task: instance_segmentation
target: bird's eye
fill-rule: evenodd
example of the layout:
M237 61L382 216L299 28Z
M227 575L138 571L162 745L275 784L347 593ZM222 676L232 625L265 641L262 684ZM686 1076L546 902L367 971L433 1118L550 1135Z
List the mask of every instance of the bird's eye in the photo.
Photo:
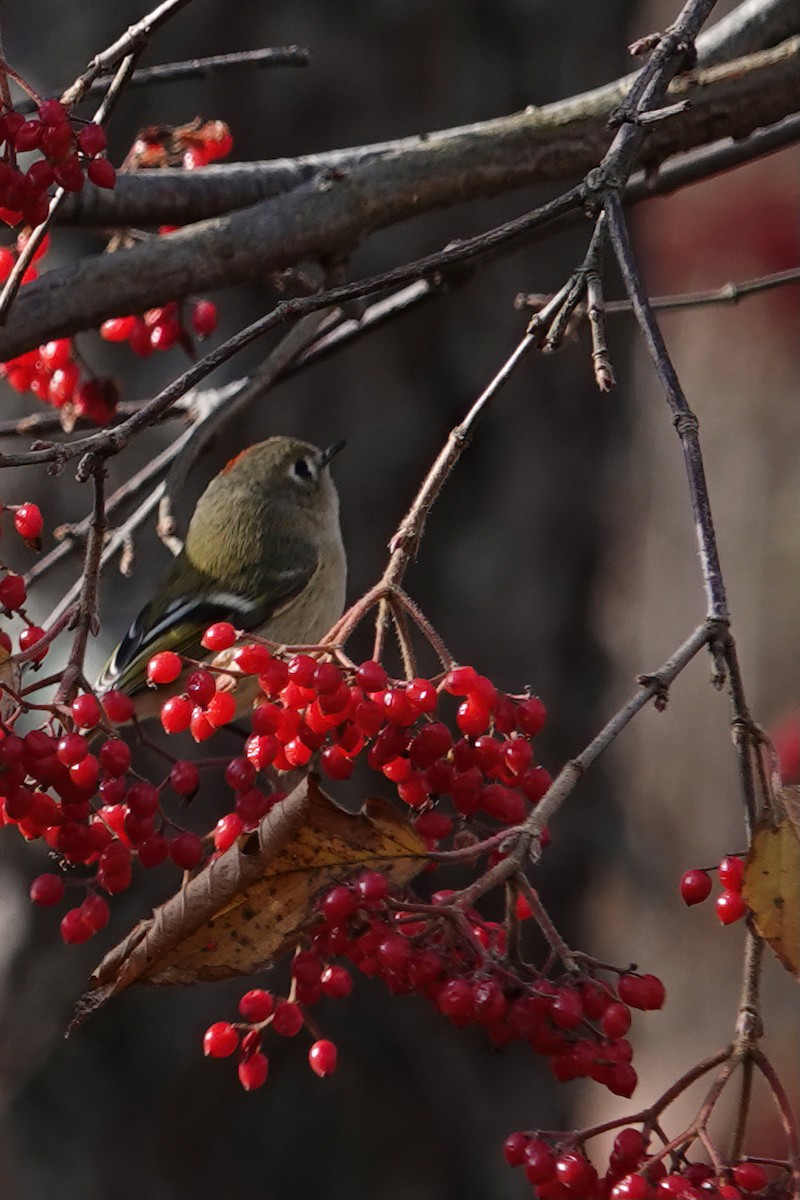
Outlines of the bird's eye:
M316 477L316 472L313 464L305 457L300 457L295 461L290 470L290 474L297 480L301 482L306 483L312 480Z

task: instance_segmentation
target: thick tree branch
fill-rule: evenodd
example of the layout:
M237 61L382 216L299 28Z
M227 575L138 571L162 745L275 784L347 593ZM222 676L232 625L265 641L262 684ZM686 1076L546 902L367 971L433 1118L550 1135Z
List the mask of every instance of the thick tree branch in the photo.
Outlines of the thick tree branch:
M609 136L587 137L591 125L600 136L597 118L575 120L554 144L549 126L544 137L536 114L525 114L463 133L434 138L398 153L367 161L345 173L317 177L285 195L136 246L55 271L25 288L0 336L0 361L51 338L94 327L109 316L138 311L184 296L253 279L305 260L349 253L366 234L429 210L504 190L544 177L543 162L567 155L570 171L592 167L607 148ZM768 54L776 56L771 68L752 95L748 88L755 77L747 60L732 69L718 67L719 79L705 82L698 95L715 97L714 104L630 133L639 153L642 140L648 165L688 144L685 137L664 137L701 111L688 145L726 134L741 137L766 120L794 109L800 96L800 38ZM691 92L696 85L681 79L678 87Z
M573 179L589 170L604 154L610 142L608 118L628 96L635 74L586 93L501 118L433 133L291 159L214 166L191 172L177 170L142 172L120 177L114 193L90 187L70 198L59 217L60 221L89 226L187 224L276 197L328 172L350 172L390 158L398 181L408 180L410 171L420 192L415 212L502 192L533 183ZM720 67L684 74L670 86L669 97L691 102L693 108L649 130L647 163L663 162L668 157L725 136L744 137L759 125L771 124L797 109L800 98L800 39L794 38L778 47Z

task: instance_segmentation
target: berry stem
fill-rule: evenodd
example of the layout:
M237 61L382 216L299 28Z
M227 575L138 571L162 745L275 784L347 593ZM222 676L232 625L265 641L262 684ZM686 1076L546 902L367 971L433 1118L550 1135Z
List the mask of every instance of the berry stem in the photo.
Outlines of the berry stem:
M94 501L88 536L79 598L75 617L77 628L67 664L54 700L54 704L67 704L72 700L83 672L83 667L89 635L96 633L98 618L98 587L103 546L106 528L105 499L105 468L99 464L93 472L94 484Z

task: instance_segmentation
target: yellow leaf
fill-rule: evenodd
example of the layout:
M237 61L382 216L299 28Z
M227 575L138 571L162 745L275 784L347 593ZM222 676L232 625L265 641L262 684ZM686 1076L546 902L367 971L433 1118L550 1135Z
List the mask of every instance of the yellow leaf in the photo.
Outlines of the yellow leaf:
M409 823L386 799L370 798L361 813L350 813L338 807L319 788L314 776L308 776L261 821L258 831L241 839L197 874L181 890L131 931L128 937L108 953L92 975L92 990L79 1002L76 1021L135 981L163 985L188 984L241 976L263 968L296 943L316 918L315 899L323 890L366 869L378 869L397 885L408 881L427 864L426 846Z
M800 979L800 787L776 788L773 800L773 818L761 822L755 832L746 862L743 894L758 933L771 947L780 961L796 978Z
M10 661L10 653L0 645L0 719L7 720L17 708L17 701L14 696L19 692L21 678L20 666L15 662Z

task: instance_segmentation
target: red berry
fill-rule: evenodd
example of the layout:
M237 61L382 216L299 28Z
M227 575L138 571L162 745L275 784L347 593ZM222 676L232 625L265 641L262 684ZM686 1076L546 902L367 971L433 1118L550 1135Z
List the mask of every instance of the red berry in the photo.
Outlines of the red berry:
M631 1128L624 1128L615 1139L613 1149L615 1154L623 1164L636 1165L644 1155L645 1141L642 1133L638 1130Z
M323 992L326 996L336 999L342 999L351 993L353 985L352 979L346 968L338 965L329 965L323 971L320 977L320 985Z
M744 862L740 856L729 856L722 859L718 867L718 877L721 885L728 891L741 891L744 879Z
M406 686L406 695L416 712L429 714L435 711L438 701L438 695L435 687L428 679L420 678L414 678Z
M15 149L19 152L27 152L38 148L41 144L44 128L41 122L37 120L26 120L19 128L14 139Z
M89 940L93 935L94 931L85 921L81 908L73 908L66 913L61 922L60 929L62 940L68 944L80 944Z
M39 906L52 906L59 903L63 897L65 889L65 884L62 876L52 873L43 873L33 880L30 889L30 899Z
M99 330L101 338L112 343L119 343L128 340L136 327L137 318L133 316L110 318L102 323Z
M356 882L356 889L361 900L369 905L379 904L388 894L388 882L385 876L377 872L369 871L361 875Z
M275 1007L272 1025L275 1032L282 1036L291 1037L299 1033L305 1023L302 1011L298 1005L289 1001L281 1001Z
M221 853L228 849L240 835L244 827L244 823L239 813L229 813L220 819L214 829L213 837L215 849Z
M193 702L186 696L182 695L169 698L161 705L160 716L162 726L167 734L175 734L185 731L189 726L194 709Z
M35 625L31 625L20 632L19 639L20 650L24 651L28 650L37 644L45 635L45 630L41 627ZM32 657L31 661L36 662L42 661L48 651L49 647L45 646L35 653Z
M560 1182L574 1193L584 1192L591 1195L596 1179L596 1174L593 1167L583 1155L576 1151L572 1151L561 1154L556 1161L555 1168L556 1176Z
M320 903L320 909L325 920L332 925L340 924L355 911L359 904L359 897L348 887L342 884L334 886L323 897Z
M320 767L329 778L336 780L346 780L350 778L354 769L354 763L348 754L338 745L325 747L320 756Z
M531 1138L525 1149L525 1160L526 1174L529 1181L534 1184L542 1184L554 1179L556 1170L556 1159L548 1143L539 1138Z
M39 357L51 372L66 367L71 360L72 352L72 344L70 338L62 338L53 340L39 347Z
M253 989L242 996L239 1002L239 1011L243 1019L250 1023L257 1024L263 1022L272 1014L274 1006L274 999L270 992L260 989Z
M160 834L153 833L138 844L137 853L139 861L145 869L151 869L163 863L169 855L169 842L167 838Z
M186 870L190 870L197 866L203 856L203 842L197 835L191 832L185 832L178 835L170 844L170 856L176 865Z
M248 1092L258 1089L265 1083L268 1073L268 1060L262 1052L256 1051L238 1065L238 1076L242 1087Z
M90 121L78 134L78 144L80 148L88 157L93 158L105 150L107 142L105 133L101 126Z
M219 728L230 722L235 717L236 703L234 693L226 691L217 691L210 699L204 711L209 724L215 729Z
M488 705L476 694L471 694L459 705L456 716L456 722L462 733L469 737L476 737L486 732L491 722L491 711Z
M149 660L147 668L147 677L149 682L159 685L173 683L180 675L183 665L180 655L172 651L163 651L156 654Z
M93 933L98 932L106 926L110 918L110 912L107 900L95 893L89 893L84 900L79 909L83 920Z
M628 974L620 977L618 985L618 994L621 1001L630 1006L645 1011L660 1009L663 1005L665 997L665 991L663 983L655 975L640 975Z
M605 1036L612 1040L622 1037L628 1032L631 1024L631 1016L630 1009L624 1004L617 1001L608 1005L601 1018L601 1027Z
M99 702L92 693L84 693L74 699L71 706L73 719L79 728L94 729L102 718L102 712Z
M334 1043L325 1039L321 1039L314 1042L309 1051L308 1057L310 1065L315 1074L322 1078L331 1074L335 1071L337 1063L337 1049Z
M26 587L22 576L9 572L0 581L0 603L11 612L20 609L25 603L27 596Z
M531 697L516 706L516 721L520 730L529 737L534 737L539 733L545 724L547 715L545 707L538 697Z
M217 323L217 307L211 300L201 300L194 305L191 314L191 321L194 332L201 337L207 336L215 330Z
M200 778L199 771L195 763L185 760L178 760L172 766L169 777L169 784L173 791L182 796L189 797L196 793L200 785Z
M207 649L214 652L220 652L233 646L236 640L236 632L232 624L225 622L219 622L207 628L201 640L201 644Z
M362 688L365 693L374 693L384 690L387 685L387 674L381 664L373 660L368 660L360 665L356 672L356 683Z
M228 1057L235 1052L239 1044L239 1035L234 1026L227 1022L221 1021L213 1024L206 1030L203 1040L203 1047L204 1053L207 1057L218 1058Z
M459 696L465 696L474 690L478 677L477 673L472 666L463 666L451 669L445 677L443 685L445 691L452 695Z
M523 1132L513 1132L505 1140L503 1148L504 1157L509 1166L515 1167L523 1164L525 1160L525 1151L529 1141L528 1135Z
M766 1173L761 1165L753 1162L741 1162L734 1168L733 1175L736 1184L744 1191L753 1192L762 1190L767 1185L767 1177Z
M69 115L67 110L60 100L54 98L50 99L46 99L39 105L38 110L39 116L42 122L49 125L67 124L69 120Z
M718 918L723 925L734 923L743 918L747 910L744 900L740 891L725 891L716 899L715 906Z
M185 688L186 692L195 705L205 708L216 692L216 683L214 675L210 672L203 669L198 669L189 673L185 682Z
M567 1029L576 1027L583 1018L583 1008L580 993L571 987L563 987L558 989L552 999L550 1006L550 1018L557 1027Z
M113 724L124 724L131 720L135 711L135 706L133 700L123 692L116 690L112 690L105 693L102 699L102 703L107 719Z
M113 738L105 741L100 749L100 762L104 769L112 776L123 776L128 770L131 763L131 750L121 739Z
M703 902L710 894L712 887L712 881L708 872L700 869L691 869L684 874L681 880L680 887L681 895L687 906Z
M113 189L116 184L116 171L112 164L105 158L95 158L88 165L86 173L90 181L98 187L106 189Z
M19 535L27 542L36 542L40 537L43 530L44 523L39 507L33 503L26 503L19 506L14 513L14 524Z

